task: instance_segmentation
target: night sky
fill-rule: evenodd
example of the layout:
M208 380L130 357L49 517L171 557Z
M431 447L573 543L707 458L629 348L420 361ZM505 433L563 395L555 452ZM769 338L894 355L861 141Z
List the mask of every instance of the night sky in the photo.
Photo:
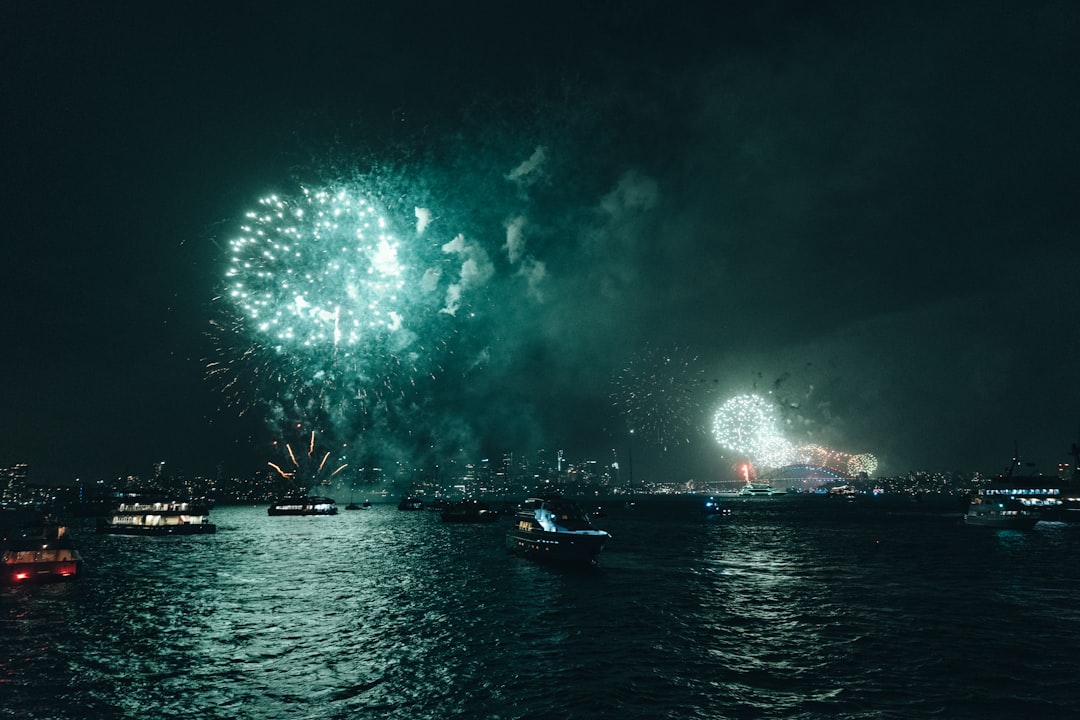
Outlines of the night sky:
M920 470L1000 472L1017 446L1024 457L1051 471L1080 432L1077 270L1080 266L1080 8L1073 2L839 3L691 3L632 0L625 2L464 3L363 3L253 4L245 11L198 3L149 3L124 10L83 3L6 2L0 10L0 135L4 159L3 392L0 396L0 466L27 461L36 476L96 478L146 472L160 459L177 472L258 471L290 423L300 419L370 463L410 457L418 465L543 448L608 461L614 448L641 476L663 481L728 477L737 458L711 438L712 414L728 397L755 392L775 404L779 426L791 441L877 455L880 475ZM270 352L234 322L225 292L230 240L262 196L341 186L360 188L381 206L404 245L417 241L415 207L431 210L425 249L438 263L466 255L472 262L459 307L417 318L402 354L369 345L363 358L393 389L363 405L338 396L333 416L300 417L275 400L254 367ZM214 362L228 365L227 388L207 371ZM460 235L464 249L456 256L444 247Z

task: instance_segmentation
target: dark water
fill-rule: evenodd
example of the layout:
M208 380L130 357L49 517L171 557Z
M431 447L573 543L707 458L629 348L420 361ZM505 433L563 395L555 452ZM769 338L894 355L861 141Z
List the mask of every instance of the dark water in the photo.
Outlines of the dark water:
M595 570L545 567L507 554L502 545L508 519L489 525L443 524L434 512L399 512L392 504L326 518L269 518L264 507L218 507L213 512L217 535L185 538L128 538L93 534L91 522L76 526L88 573L75 583L0 591L0 718L852 718L1076 718L1080 692L1080 527L1041 524L1028 533L961 527L957 513L879 498L854 502L809 497L732 501L732 516L705 520L697 514L700 500L683 497L643 499L633 511L616 507L599 523L615 535Z

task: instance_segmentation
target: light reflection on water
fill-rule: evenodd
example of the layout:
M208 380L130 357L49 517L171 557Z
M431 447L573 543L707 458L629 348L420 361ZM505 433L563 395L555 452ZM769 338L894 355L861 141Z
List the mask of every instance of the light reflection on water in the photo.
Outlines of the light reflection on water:
M703 519L690 499L644 499L631 511L614 510L600 523L614 534L597 568L561 568L535 564L507 554L502 543L508 520L488 525L443 524L433 512L399 512L392 504L326 518L268 517L262 507L218 507L213 512L217 535L185 538L130 538L94 535L91 524L76 529L88 567L87 578L65 585L5 590L0 595L0 718L127 718L184 715L211 718L661 717L1012 717L1018 702L1006 689L1020 680L1033 689L1026 709L1053 716L1074 697L1058 678L1078 676L1080 621L1075 565L1080 528L1039 525L1033 532L1014 534L961 527L948 512L893 513L885 503L828 505L808 499L735 503L732 516Z

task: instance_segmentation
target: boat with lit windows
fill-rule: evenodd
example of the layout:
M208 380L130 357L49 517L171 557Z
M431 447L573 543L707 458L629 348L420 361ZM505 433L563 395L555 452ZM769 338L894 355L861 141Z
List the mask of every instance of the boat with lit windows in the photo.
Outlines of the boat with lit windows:
M420 498L409 496L401 500L397 506L398 510L407 511L424 510L424 503Z
M1008 470L991 480L988 486L981 491L987 498L998 498L1014 500L1029 510L1038 512L1041 520L1052 522L1080 523L1080 450L1080 446L1073 444L1070 455L1075 459L1070 476L1046 475L1032 471L1018 472L1023 465L1018 457L1014 457Z
M66 526L53 517L29 510L13 509L0 511L0 585L14 585L36 582L58 581L78 578L82 573L83 561Z
M754 483L747 482L736 494L740 497L770 497L786 495L786 491L775 488L768 484Z
M328 497L318 496L302 496L282 499L272 504L268 509L268 515L273 516L328 516L337 514L338 510L335 500Z
M98 518L97 531L101 533L119 535L150 536L211 534L216 532L216 526L209 520L210 504L206 502L156 499L134 496L121 499L106 516Z
M964 523L968 525L1003 529L1030 530L1040 521L1040 515L1038 511L1030 509L1015 499L1006 497L988 496L984 494L976 494L971 499L964 517Z
M589 517L575 502L561 498L529 498L520 507L514 518L514 525L507 531L506 544L510 551L530 559L595 564L602 549L610 537L608 532L594 528Z

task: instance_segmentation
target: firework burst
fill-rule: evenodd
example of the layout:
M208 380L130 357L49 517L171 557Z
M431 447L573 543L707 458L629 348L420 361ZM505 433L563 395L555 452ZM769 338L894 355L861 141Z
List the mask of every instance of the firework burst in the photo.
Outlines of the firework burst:
M625 419L630 431L666 452L670 447L690 442L692 438L703 433L700 421L706 387L697 357L676 346L662 349L649 346L613 378L614 388L610 396L616 408Z
M873 474L879 466L876 457L869 453L855 455L812 444L796 446L783 436L777 405L758 395L749 394L732 397L718 409L714 417L713 430L716 441L725 450L740 454L761 467L777 467L794 463L804 463L828 467L850 475Z
M230 243L220 314L212 323L219 353L207 368L234 403L244 408L265 404L271 421L298 416L311 422L352 425L379 409L385 410L419 395L424 383L437 377L467 291L483 277L483 256L461 236L436 240L427 231L431 213L416 207L415 222L393 222L356 183L347 186L318 189L303 188L294 196L271 195L260 200L257 209L247 213Z
M750 394L736 396L724 402L714 415L713 426L714 437L720 446L726 450L742 454L754 460L775 454L780 438L777 429L778 421L775 407L759 395Z

